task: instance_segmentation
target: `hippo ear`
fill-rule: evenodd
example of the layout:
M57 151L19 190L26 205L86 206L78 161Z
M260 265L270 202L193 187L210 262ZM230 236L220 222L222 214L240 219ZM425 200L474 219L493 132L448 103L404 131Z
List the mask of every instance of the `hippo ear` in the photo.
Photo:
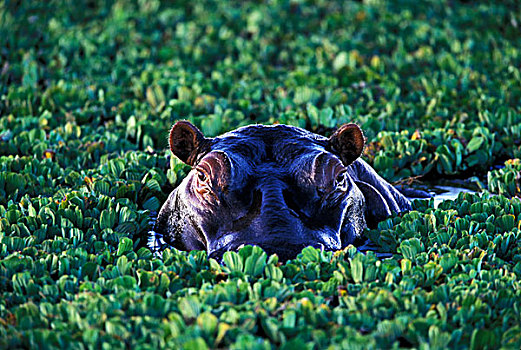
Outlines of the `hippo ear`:
M199 129L197 129L194 125L187 121L179 121L170 129L169 142L170 148L173 154L177 156L180 160L189 165L194 165L196 157L201 150L201 146L206 143L206 139Z
M331 151L339 156L345 166L347 166L361 156L365 142L364 136L359 126L355 124L345 124L335 131L335 132L329 139L328 143Z

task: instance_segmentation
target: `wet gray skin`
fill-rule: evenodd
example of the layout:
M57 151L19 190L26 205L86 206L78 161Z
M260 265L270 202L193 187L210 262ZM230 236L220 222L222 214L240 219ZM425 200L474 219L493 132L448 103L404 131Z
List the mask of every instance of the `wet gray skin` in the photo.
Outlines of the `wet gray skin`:
M237 250L244 245L259 245L269 254L277 253L282 261L293 258L306 246L329 250L338 250L354 242L368 225L372 226L392 213L410 209L410 202L392 186L380 177L369 165L359 158L364 148L364 136L356 124L344 124L329 139L296 127L281 125L270 126L256 125L243 127L215 138L206 138L195 126L184 120L174 125L170 133L170 148L179 159L193 167L189 174L171 194L160 210L154 230L169 245L181 250L206 250L210 257L220 259L226 251Z

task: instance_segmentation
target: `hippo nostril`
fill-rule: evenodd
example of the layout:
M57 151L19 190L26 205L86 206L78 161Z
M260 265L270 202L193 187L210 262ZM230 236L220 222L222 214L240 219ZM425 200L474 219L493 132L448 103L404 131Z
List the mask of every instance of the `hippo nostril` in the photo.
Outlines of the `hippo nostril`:
M292 193L288 190L283 190L283 198L286 205L291 215L297 218L301 221L308 226L313 226L313 221L310 216L306 215L305 211L303 209L303 203L299 204Z

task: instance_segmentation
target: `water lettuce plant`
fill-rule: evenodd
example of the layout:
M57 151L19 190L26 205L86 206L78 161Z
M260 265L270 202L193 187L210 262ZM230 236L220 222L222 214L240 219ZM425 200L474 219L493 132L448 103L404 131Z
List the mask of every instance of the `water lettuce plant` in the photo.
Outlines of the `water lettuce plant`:
M489 191L509 196L521 196L521 160L517 158L513 159L507 160L504 167L496 170L490 171L487 176Z
M113 0L109 1L0 1L0 348L148 348L317 349L328 348L517 349L521 348L521 203L518 197L521 148L521 43L519 39L521 8L517 1L474 2L460 1L374 1L284 0L225 2ZM488 173L488 188L498 196L465 194L436 208L431 201L415 202L411 212L385 220L366 234L377 244L376 252L359 253L354 246L334 253L305 248L297 258L284 264L254 246L224 256L222 265L200 252L187 253L166 249L159 258L144 246L156 211L189 170L167 152L167 130L179 119L188 119L210 137L250 123L287 123L327 135L342 123L355 122L361 126L369 143L364 156L389 182L420 176L427 178L484 176ZM489 171L509 158L504 168Z

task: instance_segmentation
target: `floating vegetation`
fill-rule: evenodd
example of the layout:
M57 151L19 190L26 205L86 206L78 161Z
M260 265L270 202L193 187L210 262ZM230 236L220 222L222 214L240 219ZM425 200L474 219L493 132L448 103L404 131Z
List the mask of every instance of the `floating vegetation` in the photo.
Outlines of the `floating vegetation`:
M505 162L505 167L498 170L489 171L487 179L490 191L512 197L514 196L521 197L521 160L517 158L515 159L511 159Z
M519 174L521 151L521 80L520 5L514 1L469 3L464 1L242 1L114 1L80 2L0 1L0 348L220 348L243 349L346 348L521 349L521 211ZM359 123L368 139L365 158L389 182L417 176L433 177L484 176L491 167L509 158L504 168L488 172L488 187L496 195L464 193L435 207L433 201L415 201L413 211L387 219L366 233L373 243L364 255L352 246L338 252L324 252L308 247L295 259L284 264L255 246L224 254L222 265L198 251L188 253L165 249L160 258L145 247L152 216L189 169L166 152L168 129L179 119L187 119L211 137L250 123L286 123L327 135L341 123Z

